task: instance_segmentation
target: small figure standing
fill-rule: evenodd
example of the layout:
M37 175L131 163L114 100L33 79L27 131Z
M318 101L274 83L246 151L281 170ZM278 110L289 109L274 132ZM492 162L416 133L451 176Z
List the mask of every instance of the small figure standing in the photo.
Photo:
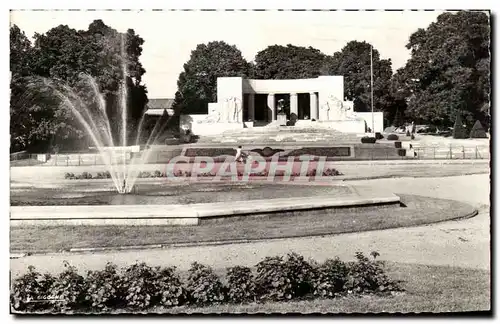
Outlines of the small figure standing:
M246 161L247 156L246 155L243 151L242 153L242 146L238 146L238 148L236 150L235 161L237 162L241 162L245 163Z

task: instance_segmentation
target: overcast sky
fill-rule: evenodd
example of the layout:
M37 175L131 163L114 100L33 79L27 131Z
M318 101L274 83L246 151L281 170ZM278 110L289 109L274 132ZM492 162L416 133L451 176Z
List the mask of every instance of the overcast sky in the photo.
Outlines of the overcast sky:
M16 24L31 38L35 32L44 33L53 27L63 24L76 29L86 29L93 20L101 19L108 25L120 31L132 28L144 39L143 52L140 59L146 71L143 81L146 85L149 93L148 98L173 98L176 90L176 82L184 64L197 44L217 40L222 40L235 45L240 49L247 60L253 60L258 51L275 44L286 45L312 46L329 55L340 50L349 40L367 41L380 51L382 58L390 58L393 63L393 71L403 66L409 57L409 52L405 47L410 35L419 28L426 28L442 11L405 11L401 12L381 11L374 12L364 11L306 12L280 11L237 11L233 12L167 11L48 11L11 11L11 24Z

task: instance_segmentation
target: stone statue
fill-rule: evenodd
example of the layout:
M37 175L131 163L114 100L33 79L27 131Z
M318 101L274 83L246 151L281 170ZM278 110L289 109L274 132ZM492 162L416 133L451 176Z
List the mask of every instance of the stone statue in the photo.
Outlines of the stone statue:
M233 122L239 122L240 112L241 114L242 109L242 105L240 105L237 98L233 97L232 99L233 115Z

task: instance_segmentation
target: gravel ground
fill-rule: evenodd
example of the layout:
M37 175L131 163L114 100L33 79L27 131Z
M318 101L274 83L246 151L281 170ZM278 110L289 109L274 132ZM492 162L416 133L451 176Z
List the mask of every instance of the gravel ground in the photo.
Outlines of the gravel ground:
M112 262L120 266L125 266L137 261L143 261L153 265L175 265L181 270L186 270L192 262L197 261L218 268L236 265L254 265L266 256L296 252L319 261L336 256L346 260L352 259L356 251L370 252L376 250L381 254L381 259L398 262L453 266L490 270L490 235L489 194L490 182L488 174L439 178L405 178L349 181L352 185L359 184L383 188L393 188L394 193L403 193L459 200L470 203L480 209L480 214L474 218L425 226L319 237L273 240L272 241L214 246L85 254L60 254L31 256L11 260L11 270L14 277L26 271L28 265L34 265L38 270L56 273L61 270L63 260L67 260L81 271L95 269L102 269L106 262Z

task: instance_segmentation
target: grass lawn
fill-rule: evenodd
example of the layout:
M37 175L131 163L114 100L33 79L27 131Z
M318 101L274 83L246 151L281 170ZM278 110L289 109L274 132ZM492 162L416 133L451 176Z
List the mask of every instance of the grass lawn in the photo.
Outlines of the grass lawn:
M233 305L229 304L204 307L155 308L151 312L166 313L317 313L346 313L411 312L448 312L487 311L491 309L490 292L490 272L486 270L467 269L463 268L443 266L432 266L416 264L386 263L386 271L390 278L403 281L405 292L386 297L378 296L351 296L334 299L326 299L304 300L288 302L274 302Z
M456 201L408 195L399 195L407 207L372 207L368 208L319 210L282 213L277 216L259 215L242 217L233 221L208 223L203 225L175 227L171 226L71 226L49 227L10 227L11 252L45 252L67 250L71 248L132 246L152 244L194 243L228 240L251 240L335 234L420 225L469 216L476 210L472 206Z

